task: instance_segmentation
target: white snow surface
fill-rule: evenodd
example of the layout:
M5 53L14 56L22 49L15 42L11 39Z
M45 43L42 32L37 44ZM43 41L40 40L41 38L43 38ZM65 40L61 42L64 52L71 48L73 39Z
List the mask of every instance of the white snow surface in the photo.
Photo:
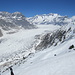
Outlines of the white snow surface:
M18 61L15 60L19 59L23 59L21 58L28 56L30 52L31 53L35 53L35 51L36 50L32 49L31 50L33 43L34 45L35 35L37 35L41 34L47 31L48 30L53 31L59 28L61 26L48 25L46 26L40 25L39 24L37 29L29 29L31 30L27 29L28 30L23 29L19 30L19 31L13 34L7 34L6 35L7 31L2 33L4 34L4 36L0 38L1 41L2 39L2 42L0 44L0 65L2 68L5 64L9 63L11 63L6 66L8 66L12 63L9 62L14 62L12 64Z
M66 42L56 47L52 47L44 50L45 51L41 51L37 53L36 52L34 56L31 57L33 58L28 58L28 61L24 63L19 66L15 66L13 67L14 73L16 75L74 75L75 73L75 59L74 61L75 57L75 51L73 50L69 51L68 49L68 45L71 45L73 43L75 46L75 43L72 42L75 41L75 38L69 41L66 41ZM10 75L10 71L9 70L5 72L4 71L3 75ZM56 54L56 56L53 55Z
M28 30L22 29L18 32L13 34L4 34L4 36L0 38L0 39L4 39L3 40L0 44L0 55L3 55L5 53L11 53L18 50L27 49L29 47L30 47L34 40L34 36L42 33L47 30L53 31L54 30L55 30L61 26L48 25L46 26L38 25L39 28L37 29L32 29Z
M42 50L44 51L36 52L35 54L31 54L25 61L26 62L19 64L21 65L16 65L12 67L13 69L14 75L75 75L75 50L71 49L72 50L68 49L72 44L75 45L75 37L74 37L70 39L65 41L65 42L54 47L53 45L52 47ZM7 34L0 39L4 39L4 40L0 45L0 55L2 55L6 53L9 54L10 52L10 54L20 50L21 51L23 49L28 51L26 52L30 51L26 48L28 48L32 45L30 44L33 44L34 38L34 36L48 31L48 30L53 31L59 28L60 28L60 26L50 25L36 25L40 28L36 29L26 30L21 30L18 32L10 35L8 34L7 36ZM2 73L2 75L10 75L10 71L8 68L8 70ZM56 57L55 55L56 53Z

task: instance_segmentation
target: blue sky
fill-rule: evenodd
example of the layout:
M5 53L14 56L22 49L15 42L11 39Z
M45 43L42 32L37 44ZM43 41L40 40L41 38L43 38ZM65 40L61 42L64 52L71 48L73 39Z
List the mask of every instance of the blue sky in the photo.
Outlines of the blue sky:
M70 17L74 15L75 15L75 0L0 0L0 11L6 11L12 13L17 11L22 13L27 17L29 17L41 14L56 13L60 14L61 15L68 15Z

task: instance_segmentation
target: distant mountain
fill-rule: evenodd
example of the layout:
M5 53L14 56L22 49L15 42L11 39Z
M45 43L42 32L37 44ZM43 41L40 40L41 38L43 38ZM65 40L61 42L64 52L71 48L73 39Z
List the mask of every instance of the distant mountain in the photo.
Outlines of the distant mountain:
M34 25L31 24L27 21L25 16L23 15L21 14L23 13L18 12L12 13L4 12L0 12L0 27L4 30L9 30L13 28L16 29L23 28L27 29L34 28Z
M33 17L28 18L28 21L34 24L34 25L39 24L48 25L48 24L61 25L65 25L73 22L74 20L75 22L75 18L74 17L70 18L67 17L69 16L63 16L56 14L51 13L49 14L37 15Z

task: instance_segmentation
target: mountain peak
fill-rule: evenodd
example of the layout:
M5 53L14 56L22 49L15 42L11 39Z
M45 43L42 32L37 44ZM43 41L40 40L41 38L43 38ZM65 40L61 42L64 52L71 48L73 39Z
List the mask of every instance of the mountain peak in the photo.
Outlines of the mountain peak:
M19 17L24 17L25 19L25 17L22 13L18 12L14 12L13 14L12 12L12 16Z
M20 12L15 12L12 14L23 14Z
M2 11L1 13L0 11L0 16L5 17L9 16L11 14L8 12Z
M9 12L1 11L0 10L0 15L1 13L4 14L11 14Z
M54 13L50 13L47 15L54 16L59 16L59 14Z
M34 28L34 26L29 23L26 19L26 18L22 13L18 12L11 13L5 12L0 12L0 26L3 28L1 29L8 30L15 28L13 29L18 29L22 27L23 28L27 29Z
M39 16L61 16L59 14L53 13L48 13L50 14L46 14L36 15L36 17Z

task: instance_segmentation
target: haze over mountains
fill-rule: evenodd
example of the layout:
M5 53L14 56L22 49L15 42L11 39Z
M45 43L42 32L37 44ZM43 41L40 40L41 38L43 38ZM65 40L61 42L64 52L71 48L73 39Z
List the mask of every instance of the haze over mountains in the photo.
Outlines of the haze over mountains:
M74 16L70 18L67 16L62 16L58 14L52 14L54 13L49 14L37 15L33 17L28 17L30 18L25 17L24 15L19 12L12 13L4 12L0 12L0 74L3 75L10 75L9 67L12 67L15 75L75 75L75 41L75 16Z

